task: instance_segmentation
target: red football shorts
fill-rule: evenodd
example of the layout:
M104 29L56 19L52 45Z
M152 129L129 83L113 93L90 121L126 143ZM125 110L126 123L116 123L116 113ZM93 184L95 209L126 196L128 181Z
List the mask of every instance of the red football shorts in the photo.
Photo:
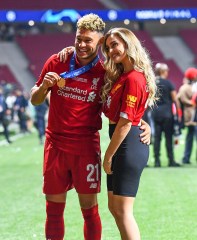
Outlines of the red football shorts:
M101 174L101 161L100 152L95 151L93 155L92 150L90 154L82 154L78 155L66 152L61 149L57 148L50 140L46 139L45 146L44 154L43 173L44 180L43 185L43 192L46 194L60 194L66 192L74 187L78 193L83 194L91 194L100 192Z

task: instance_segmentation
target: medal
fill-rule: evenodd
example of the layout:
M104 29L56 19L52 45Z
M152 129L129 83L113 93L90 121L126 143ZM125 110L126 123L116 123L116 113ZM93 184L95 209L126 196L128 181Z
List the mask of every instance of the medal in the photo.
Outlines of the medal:
M61 88L63 88L65 86L66 80L60 77L57 83L57 86Z

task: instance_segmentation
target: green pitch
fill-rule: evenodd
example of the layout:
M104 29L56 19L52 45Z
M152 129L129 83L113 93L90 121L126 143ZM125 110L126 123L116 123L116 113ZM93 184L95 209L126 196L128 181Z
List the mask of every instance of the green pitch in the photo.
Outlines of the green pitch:
M197 164L194 150L192 157L192 165L179 168L168 168L166 154L164 147L162 145L162 168L153 168L152 145L149 163L149 167L145 169L142 176L140 186L135 205L134 212L136 218L141 232L142 240L193 240L197 239ZM36 133L32 133L17 140L9 146L0 146L0 240L44 240L45 202L42 192L42 160L43 146L39 145ZM83 223L76 193L73 189L68 194L65 213L66 235L65 239L70 240L83 240ZM103 240L120 240L119 234L113 219L107 208L107 198L105 182L105 175L103 171L102 178L102 191L99 195L99 206L103 228ZM107 125L106 119L101 134L102 150L103 154L108 142ZM184 144L183 139L181 144L175 148L176 161L180 161L183 151Z

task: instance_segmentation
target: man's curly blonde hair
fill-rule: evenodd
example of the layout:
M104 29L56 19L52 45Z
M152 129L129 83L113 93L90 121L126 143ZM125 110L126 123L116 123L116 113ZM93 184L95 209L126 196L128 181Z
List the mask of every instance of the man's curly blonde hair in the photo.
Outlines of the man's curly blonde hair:
M92 31L96 31L99 32L104 33L105 27L105 23L103 21L98 15L92 13L90 14L85 15L78 20L77 25L77 29L87 29Z

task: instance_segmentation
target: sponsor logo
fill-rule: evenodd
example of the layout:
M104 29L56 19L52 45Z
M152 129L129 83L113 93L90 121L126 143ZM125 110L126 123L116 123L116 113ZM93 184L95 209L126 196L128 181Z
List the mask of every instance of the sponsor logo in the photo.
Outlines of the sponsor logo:
M57 91L58 96L59 95L67 98L75 99L81 101L86 101L87 91L88 90L83 90L76 87L74 88L66 86L65 86L61 88Z
M81 96L76 94L64 92L65 91L58 90L57 93L58 95L68 98L75 99L80 101L84 101L82 102L86 101L86 97L85 96Z
M137 100L137 97L136 97L132 95L127 94L127 99L126 100L127 106L134 108L132 107L134 107Z
M95 188L93 189L97 188L97 183L91 183L90 187L88 188Z
M87 90L83 90L77 87L73 87L75 88L66 86L61 89L68 92L80 94L86 96L87 94Z
M94 92L90 92L88 97L87 102L94 102L94 101L96 97L96 93L93 91Z
M93 91L88 94L88 90L81 89L77 87L71 87L66 86L59 88L59 90L57 92L58 95L68 98L75 99L81 101L94 102L96 97L96 93Z

